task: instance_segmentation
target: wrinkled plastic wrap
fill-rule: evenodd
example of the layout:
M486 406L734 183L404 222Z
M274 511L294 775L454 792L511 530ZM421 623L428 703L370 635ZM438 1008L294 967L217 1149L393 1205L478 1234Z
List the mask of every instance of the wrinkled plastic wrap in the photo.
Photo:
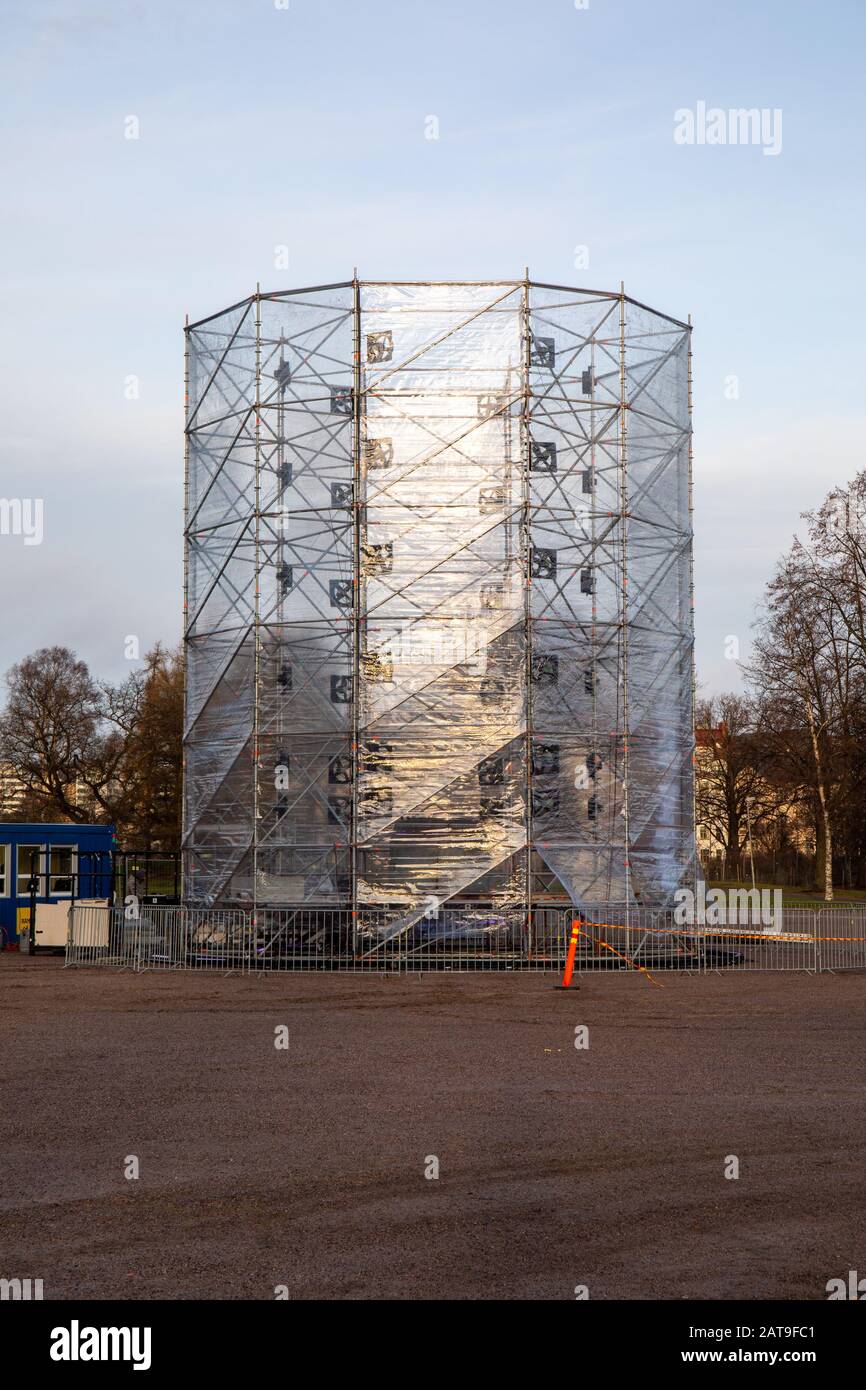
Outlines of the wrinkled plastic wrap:
M522 909L531 902L664 901L694 873L691 558L687 328L621 297L518 284L352 284L255 298L188 329L187 667L184 831L185 895L190 904L381 905L410 917L454 899Z

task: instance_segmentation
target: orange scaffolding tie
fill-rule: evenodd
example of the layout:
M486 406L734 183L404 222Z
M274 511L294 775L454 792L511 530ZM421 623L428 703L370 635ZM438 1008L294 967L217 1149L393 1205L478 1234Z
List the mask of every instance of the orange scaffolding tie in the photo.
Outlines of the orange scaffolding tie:
M575 957L580 929L580 920L575 919L572 924L567 955L561 987L566 990L570 987L574 970Z

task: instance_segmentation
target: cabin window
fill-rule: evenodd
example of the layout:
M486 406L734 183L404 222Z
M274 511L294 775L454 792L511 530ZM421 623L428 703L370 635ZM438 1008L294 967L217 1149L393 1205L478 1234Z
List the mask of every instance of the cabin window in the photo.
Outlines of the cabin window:
M77 846L50 846L49 895L71 895L73 884L73 879L77 866Z
M18 897L28 897L30 893L29 881L33 875L39 876L44 870L44 846L19 844L17 848L17 880L16 893ZM37 891L37 896L45 896L45 891L44 879L40 875Z

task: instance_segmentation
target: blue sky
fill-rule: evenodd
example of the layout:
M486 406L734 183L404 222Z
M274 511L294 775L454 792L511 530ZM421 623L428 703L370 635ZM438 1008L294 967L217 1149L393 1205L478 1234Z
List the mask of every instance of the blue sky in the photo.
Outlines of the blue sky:
M325 0L209 0L27 4L0 0L2 160L2 496L44 498L44 541L37 547L0 535L0 583L7 598L0 669L42 644L61 642L76 648L102 677L125 675L124 638L176 640L181 626L182 326L250 293L351 277L468 278L533 277L628 292L660 309L695 322L695 480L698 667L705 691L738 686L738 670L724 655L725 637L737 634L745 656L753 611L776 557L801 525L800 514L864 465L864 112L862 68L866 19L863 1L615 0L455 3ZM782 109L782 151L775 158L750 145L684 146L674 142L674 112L706 105ZM289 246L289 269L275 269L275 246ZM141 123L138 141L123 138L130 114ZM576 246L588 247L589 268L574 269ZM439 119L439 140L424 139L429 115ZM139 399L125 399L125 380L139 378ZM730 376L738 378L738 399L725 396Z

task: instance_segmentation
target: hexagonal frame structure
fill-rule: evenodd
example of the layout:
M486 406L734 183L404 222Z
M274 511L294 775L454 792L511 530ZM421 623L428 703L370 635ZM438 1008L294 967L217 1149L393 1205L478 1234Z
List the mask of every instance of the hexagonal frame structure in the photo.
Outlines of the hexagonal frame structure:
M233 905L377 911L400 933L445 902L526 914L540 903L669 902L677 886L694 883L691 328L624 295L540 284L527 279L504 282L368 282L261 293L186 328L186 401L184 897L189 906Z

